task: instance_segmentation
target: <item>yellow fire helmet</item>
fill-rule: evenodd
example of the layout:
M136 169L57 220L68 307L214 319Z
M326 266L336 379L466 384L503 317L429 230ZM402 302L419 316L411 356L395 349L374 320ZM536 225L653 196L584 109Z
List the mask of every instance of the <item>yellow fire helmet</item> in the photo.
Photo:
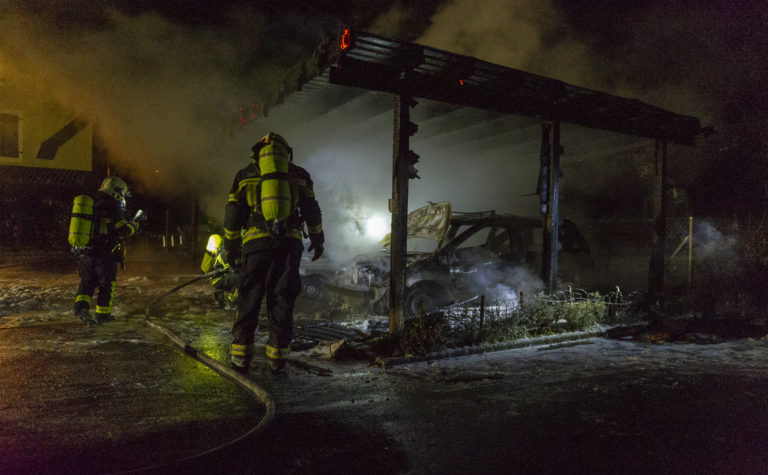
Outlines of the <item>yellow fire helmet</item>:
M117 200L124 202L125 198L131 196L125 181L117 177L109 176L103 180L99 190L111 196Z
M250 157L255 160L258 160L259 156L259 151L265 146L273 142L278 143L285 147L289 154L289 161L292 161L293 157L293 152L292 148L288 145L287 141L280 135L273 132L270 132L264 136L252 147Z
M223 242L222 236L218 234L212 234L209 238L207 243L206 250L211 253L215 253L219 249Z

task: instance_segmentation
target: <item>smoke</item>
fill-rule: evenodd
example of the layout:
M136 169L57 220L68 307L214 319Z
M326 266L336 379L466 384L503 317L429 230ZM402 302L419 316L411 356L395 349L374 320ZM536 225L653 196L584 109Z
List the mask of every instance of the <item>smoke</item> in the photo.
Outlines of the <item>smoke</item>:
M547 0L491 0L480 3L469 0L453 0L440 9L432 19L432 25L417 42L421 44L470 56L494 63L562 80L587 87L599 84L599 68L595 68L595 58L586 44L573 37L566 27L562 12L558 10Z
M131 177L137 188L163 196L193 196L207 189L215 189L221 209L233 175L248 155L248 149L260 136L240 129L240 119L248 120L248 108L258 108L257 102L282 74L283 61L294 62L302 43L314 43L319 20L296 21L292 31L281 31L253 6L240 5L237 10L208 25L171 18L152 11L128 14L95 2L82 1L77 4L49 4L39 10L21 3L5 2L0 7L0 49L3 53L2 75L7 87L17 86L19 94L58 105L93 123L99 139L108 152L111 164ZM265 50L271 50L273 57L260 55Z
M518 302L519 295L535 295L544 290L544 284L539 277L533 274L530 269L524 267L490 266L483 266L475 274L474 284L478 290L482 291L490 301Z
M212 22L186 22L149 11L126 13L84 0L72 3L67 22L51 12L66 5L55 2L36 10L7 0L0 7L0 73L8 84L22 84L31 97L48 97L94 122L112 160L125 169L148 191L197 196L205 212L220 220L234 172L247 165L250 146L270 129L282 134L295 149L296 163L310 171L324 216L328 254L342 261L377 245L365 236L364 224L371 215L390 219L392 159L392 97L368 92L336 110L331 107L339 89L314 92L329 105L321 115L310 114L311 107L280 105L268 117L254 119L249 112L258 112L260 98L275 87L284 70L307 52L305 47L317 44L327 22L312 15L266 13L243 1ZM736 94L727 68L719 72L713 64L723 63L754 82L766 68L755 53L766 37L756 34L758 48L749 44L750 29L734 35L734 20L721 21L705 7L691 7L671 15L665 3L598 15L578 14L569 3L555 0L455 0L448 2L429 1L426 8L397 1L370 25L372 31L390 36L408 36L429 23L418 43L559 79L582 86L633 97L683 113L716 117L715 105L727 94ZM452 201L457 211L491 210L526 215L537 214L538 198L529 194L535 192L540 134L537 123L473 110L458 112L423 100L412 112L420 131L412 138L412 148L422 157L416 167L422 179L410 181L409 208L414 209L432 201ZM614 139L564 130L566 172L571 158L578 167L571 138L611 149ZM599 172L607 177L616 171L607 167ZM385 8L362 5L378 14Z
M521 295L535 295L544 289L544 283L526 266L516 265L499 258L497 254L478 245L474 247L466 247L460 250L450 264L450 275L447 267L437 265L432 261L433 266L422 265L420 272L408 272L408 286L423 279L438 282L448 293L451 299L458 300L469 298L475 295L484 295L489 302L498 301L517 302ZM388 270L388 262L379 262L378 266L383 271ZM522 260L523 256L514 256Z
M724 102L767 75L768 65L765 53L768 49L768 13L763 3L749 0L719 1L683 5L679 2L653 1L629 5L618 3L599 2L595 5L561 0L491 0L478 4L469 0L451 0L432 17L432 25L418 41L426 45L476 57L488 61L622 96L634 97L676 112L701 117L705 123L719 118Z
M712 223L705 221L697 221L694 228L693 241L696 254L709 267L720 271L733 270L740 265L739 246L739 241L735 234L725 234L716 228Z
M10 80L38 93L42 92L67 109L76 111L97 125L99 135L110 152L110 158L150 188L158 178L160 187L176 183L185 186L198 182L197 176L207 176L221 151L212 129L220 131L215 112L236 87L216 64L231 62L235 54L223 38L212 31L186 28L151 14L129 17L113 11L108 12L108 28L100 30L63 30L21 11L1 16L2 48L12 53Z

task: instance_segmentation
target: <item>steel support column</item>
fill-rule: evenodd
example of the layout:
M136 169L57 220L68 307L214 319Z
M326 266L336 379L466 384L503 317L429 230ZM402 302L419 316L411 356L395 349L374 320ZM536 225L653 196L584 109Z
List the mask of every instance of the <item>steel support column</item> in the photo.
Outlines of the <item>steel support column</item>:
M392 214L391 227L391 254L389 308L389 333L399 332L403 327L405 312L406 267L407 235L408 192L410 164L408 158L409 154L410 118L410 108L411 100L406 94L397 94L395 96L394 112L393 169L392 184L392 197L389 204L389 209Z

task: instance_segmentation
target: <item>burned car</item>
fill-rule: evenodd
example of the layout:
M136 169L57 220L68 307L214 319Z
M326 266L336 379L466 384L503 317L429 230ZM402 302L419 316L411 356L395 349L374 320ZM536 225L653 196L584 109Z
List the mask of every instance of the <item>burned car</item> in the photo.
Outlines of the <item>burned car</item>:
M452 211L450 202L432 203L409 214L408 227L406 285L406 312L409 317L418 315L420 308L427 311L454 301L459 301L481 295L494 300L515 300L523 293L535 293L544 288L538 276L541 265L543 232L541 219L502 214L491 211L469 213ZM378 254L358 257L356 263L338 274L328 288L335 297L351 305L361 305L370 313L386 315L389 303L389 271L390 265L389 240L386 236L382 242L382 250ZM593 266L587 243L571 221L564 220L560 228L560 247L559 256L561 281L579 285L584 271Z

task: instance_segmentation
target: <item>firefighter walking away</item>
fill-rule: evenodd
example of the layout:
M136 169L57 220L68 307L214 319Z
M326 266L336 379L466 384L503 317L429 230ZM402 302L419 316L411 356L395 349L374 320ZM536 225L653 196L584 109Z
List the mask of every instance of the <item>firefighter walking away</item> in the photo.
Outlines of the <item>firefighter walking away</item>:
M253 345L262 300L266 294L266 304L269 336L266 348L266 357L272 372L283 372L288 358L293 334L293 313L295 301L301 290L299 267L303 250L302 235L303 224L306 223L310 241L309 252L314 251L313 260L317 259L324 253L324 238L320 208L316 200L310 175L306 170L292 163L293 151L283 137L271 132L252 147L251 164L237 172L229 195L225 213L225 248L227 261L232 265L240 265L239 299L230 352L231 362L234 368L244 371L249 367L254 351Z
M125 218L126 198L131 196L124 180L111 176L104 179L95 196L81 195L75 196L69 231L69 243L79 260L79 268L80 282L75 299L74 312L86 327L115 320L111 314L116 288L117 264L123 262L125 250L122 239L137 232L139 227L139 222L147 219L141 210L131 221ZM90 313L91 305L97 288L98 294L95 304L95 316Z

